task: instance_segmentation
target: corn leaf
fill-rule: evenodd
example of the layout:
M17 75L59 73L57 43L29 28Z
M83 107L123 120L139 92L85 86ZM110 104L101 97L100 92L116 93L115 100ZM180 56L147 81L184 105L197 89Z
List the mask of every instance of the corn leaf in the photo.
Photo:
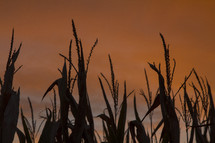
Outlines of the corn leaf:
M48 93L53 89L56 84L57 86L60 80L59 78L58 80L54 81L49 87L46 91L42 98L42 101Z
M213 98L210 85L209 84L207 80L208 93L210 101L210 105L209 114L210 123L212 124L210 127L211 130L210 135L210 140L211 142L215 142L215 135L214 137L215 131L215 110L213 100Z
M137 109L136 102L136 96L134 96L134 109L135 117L137 121L141 122Z
M49 109L50 114L47 119L41 135L39 141L39 143L54 143L56 134L57 134L57 131L59 127L60 122L59 121L55 122L57 121L51 121L51 116L52 118L51 112ZM46 110L48 110L47 108Z
M12 63L15 63L17 59L20 52L20 51L22 44L23 43L21 43L17 51L14 51L13 55L12 56Z
M159 128L161 127L164 122L163 118L158 124L156 128L155 127L154 131L151 136L154 136Z
M96 117L99 117L108 124L111 125L113 125L111 120L108 116L104 114L101 114Z
M188 96L186 89L186 85L185 83L184 90L184 94L188 107L190 113L193 120L193 126L198 126L197 111L196 106L197 102L196 101L193 107L192 104ZM205 143L207 142L203 135L202 134L200 129L199 128L195 128L196 142L199 143L197 142Z
M135 126L133 122L135 121L130 121L129 124L129 128L131 136L133 143L137 143L136 142L135 136L136 138L135 131Z
M170 97L166 95L166 91L164 83L164 79L160 71L160 65L158 70L155 65L149 64L152 69L156 72L157 72L159 81L159 85L160 93L159 97L160 101L162 114L164 121L164 126L166 127L165 132L165 133L168 137L166 138L169 139L170 142L179 143L180 141L180 134L179 123L175 110L173 102L170 98Z
M109 103L104 89L101 79L99 78L100 85L102 90L104 99L106 104L110 119L112 123L113 125L114 123L114 118L113 113L111 109L111 107ZM116 127L114 125L113 128L115 128L114 130L116 131Z
M28 128L25 120L26 120L26 118L23 113L22 108L21 111L21 115L22 123L25 135L27 143L32 143L32 140L30 135L29 130Z
M117 131L118 142L121 143L123 143L124 135L125 125L126 121L127 107L127 100L126 96L127 98L126 89L126 81L124 84L124 96L122 106L120 113L118 124Z
M108 130L107 132L107 127L105 126L105 122L106 121L102 120L102 124L104 132L106 138L104 138L104 141L108 140L106 141L110 142L111 141L109 137Z
M21 143L25 143L25 139L26 141L24 133L20 130L17 128L16 127L16 132L18 136L19 142Z
M13 141L15 133L18 120L19 110L20 93L20 90L17 91L19 92L13 92L8 103L4 113L4 119L2 131L2 142L5 143L11 143Z
M126 137L126 143L129 143L130 141L129 134L129 130L127 130Z
M129 127L132 139L134 143L136 143L136 138L138 142L141 143L150 143L150 139L148 135L146 134L145 129L141 122L139 122L136 120L132 121L129 122ZM136 127L136 131L135 133L135 129Z
M146 118L148 114L149 114L160 105L160 94L158 94L155 99L152 105L143 118L142 121Z

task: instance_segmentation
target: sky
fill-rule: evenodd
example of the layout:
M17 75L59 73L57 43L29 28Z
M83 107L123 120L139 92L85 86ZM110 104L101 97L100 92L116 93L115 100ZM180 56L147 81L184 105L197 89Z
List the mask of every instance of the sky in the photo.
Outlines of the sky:
M163 69L165 65L164 60L162 42L159 33L163 34L167 43L170 45L170 58L176 60L176 70L173 85L173 89L177 89L183 81L185 76L187 76L193 67L203 78L207 77L212 88L213 93L215 85L215 60L214 56L215 52L215 2L212 0L192 0L188 1L184 0L164 0L160 1L156 0L93 0L89 1L85 0L61 0L39 0L35 1L21 0L0 0L0 75L3 77L10 44L12 29L15 28L15 47L18 48L19 43L24 42L21 51L16 67L23 65L22 69L15 75L15 89L21 86L21 99L22 107L26 107L27 97L31 98L34 104L35 108L39 110L41 106L46 106L46 102L40 102L42 96L50 84L56 79L61 77L57 69L62 68L63 60L59 53L66 55L68 54L69 40L73 39L71 20L74 19L77 30L79 36L82 40L86 59L94 42L98 38L99 42L94 51L89 69L88 78L88 89L92 102L103 101L97 76L102 72L110 78L108 58L108 54L110 54L113 62L116 76L122 86L124 80L126 80L129 92L134 89L139 97L139 89L146 89L144 73L144 68L148 72L151 88L154 89L158 88L157 76L149 67L147 63L160 62ZM145 114L143 98L140 97L138 108ZM99 114L103 109L97 108L98 104L93 104L93 110ZM75 60L75 46L73 43L74 58Z

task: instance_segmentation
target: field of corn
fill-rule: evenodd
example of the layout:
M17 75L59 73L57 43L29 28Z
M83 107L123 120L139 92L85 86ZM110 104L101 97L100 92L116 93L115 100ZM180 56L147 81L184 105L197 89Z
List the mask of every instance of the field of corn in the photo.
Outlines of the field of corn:
M148 63L151 71L156 73L158 78L158 89L152 93L146 70L145 75L147 91L142 91L137 93L133 91L127 91L126 82L124 82L124 90L123 94L119 93L119 83L114 73L114 67L109 54L110 71L111 79L109 79L103 74L98 75L98 80L100 84L100 94L103 96L106 107L103 112L95 117L92 110L90 100L87 89L87 75L92 54L99 40L96 40L90 51L89 56L85 60L84 53L84 49L81 41L77 33L74 22L72 21L74 40L71 40L69 44L68 55L59 54L64 62L63 68L59 70L61 78L55 80L47 89L41 97L41 101L50 93L55 96L51 102L52 108L45 108L45 116L40 116L43 120L40 125L36 124L33 107L29 97L28 100L31 113L31 118L27 118L24 114L26 112L21 109L20 100L21 93L19 88L17 91L13 86L13 81L14 75L18 72L21 67L15 68L15 64L20 54L22 43L16 51L13 47L14 39L14 30L12 34L11 44L5 70L4 77L0 79L1 90L0 95L0 143L13 143L15 134L17 134L20 143L34 143L38 141L40 143L129 143L156 143L160 142L165 143L179 143L184 137L187 143L215 143L215 109L210 85L207 80L199 76L193 68L188 75L185 75L184 82L178 87L176 91L173 91L172 86L176 64L175 60L170 60L169 49L162 34L160 36L163 44L165 63L165 74L161 73L161 64ZM136 96L140 96L144 98L146 106L149 108L144 117L140 117L137 109L136 100ZM127 121L127 104L128 98L133 100L135 120ZM162 114L162 118L158 124L153 123L153 111L159 107ZM95 118L99 118L102 123L103 134L99 134L94 124ZM74 64L72 56L72 45L76 47L73 52L77 54L77 65ZM145 118L150 118L150 126L148 130L144 127ZM185 129L186 136L181 135L181 123ZM77 88L78 100L74 98L74 88ZM22 128L18 128L18 120L21 120ZM175 103L178 99L181 106L177 107ZM193 90L192 94L187 92L187 88ZM195 81L190 80L191 76L196 77ZM123 101L119 101L119 97L123 97ZM58 110L57 102L61 103ZM109 101L109 96L111 96L112 101ZM56 100L58 95L60 101Z

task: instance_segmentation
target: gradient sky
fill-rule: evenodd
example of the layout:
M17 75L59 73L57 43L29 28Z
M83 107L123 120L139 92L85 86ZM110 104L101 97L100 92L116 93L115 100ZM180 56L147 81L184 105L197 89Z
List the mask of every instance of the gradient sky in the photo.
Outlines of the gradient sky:
M22 69L16 74L15 81L15 88L21 87L22 99L22 106L25 106L26 98L29 95L35 103L34 106L39 107L40 101L43 94L50 84L60 75L56 68L62 68L63 60L57 53L67 54L70 39L73 38L72 32L71 19L74 19L77 28L78 34L82 41L85 49L86 58L94 41L98 38L99 42L93 54L88 77L88 89L91 96L91 100L95 101L101 99L101 91L99 87L97 76L102 72L109 77L109 73L108 54L111 54L115 70L120 83L127 80L128 90L137 89L137 95L140 88L145 89L144 67L148 72L151 85L153 90L158 86L156 74L148 67L147 62L161 62L163 68L164 64L162 41L159 35L159 31L163 34L166 40L170 45L170 54L171 58L175 58L177 63L173 87L177 88L189 72L194 67L201 76L207 77L213 90L215 86L215 41L215 2L212 0L192 0L188 1L184 0L164 0L160 1L156 0L92 0L75 0L39 0L35 1L23 0L0 0L0 75L3 76L11 38L12 28L15 28L15 46L17 47L22 40L23 44L17 65L24 65ZM73 45L73 51L75 49L75 45Z

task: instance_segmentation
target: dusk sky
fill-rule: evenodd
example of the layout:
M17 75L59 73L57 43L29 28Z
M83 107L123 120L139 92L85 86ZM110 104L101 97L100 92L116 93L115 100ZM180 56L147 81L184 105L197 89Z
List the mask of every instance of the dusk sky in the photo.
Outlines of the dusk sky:
M22 104L26 100L28 96L36 103L32 106L39 107L40 101L45 91L52 82L60 76L57 68L62 68L63 62L63 58L59 56L59 53L67 55L70 39L73 39L71 20L75 21L78 34L82 41L85 52L86 59L94 42L97 37L99 41L93 54L89 69L88 82L88 88L91 100L95 101L102 97L97 76L102 72L110 78L108 58L108 54L111 55L117 77L122 86L125 79L127 82L128 90L136 89L137 96L140 88L146 89L144 73L144 67L149 74L150 83L153 89L158 88L157 75L149 67L147 62L161 63L164 69L164 60L162 42L159 33L163 34L168 44L170 44L170 59L175 58L177 63L175 75L172 87L176 90L184 80L185 75L189 74L190 70L194 67L201 76L206 77L211 85L213 94L215 91L215 56L215 2L212 0L192 0L188 1L184 0L120 0L75 0L39 0L35 1L23 0L0 0L0 74L2 79L9 50L12 29L15 28L15 47L18 48L19 43L23 41L23 44L18 62L15 66L23 65L22 69L15 75L15 90L20 86L21 92ZM75 55L75 45L73 42L73 55ZM145 100L141 99L139 103Z

